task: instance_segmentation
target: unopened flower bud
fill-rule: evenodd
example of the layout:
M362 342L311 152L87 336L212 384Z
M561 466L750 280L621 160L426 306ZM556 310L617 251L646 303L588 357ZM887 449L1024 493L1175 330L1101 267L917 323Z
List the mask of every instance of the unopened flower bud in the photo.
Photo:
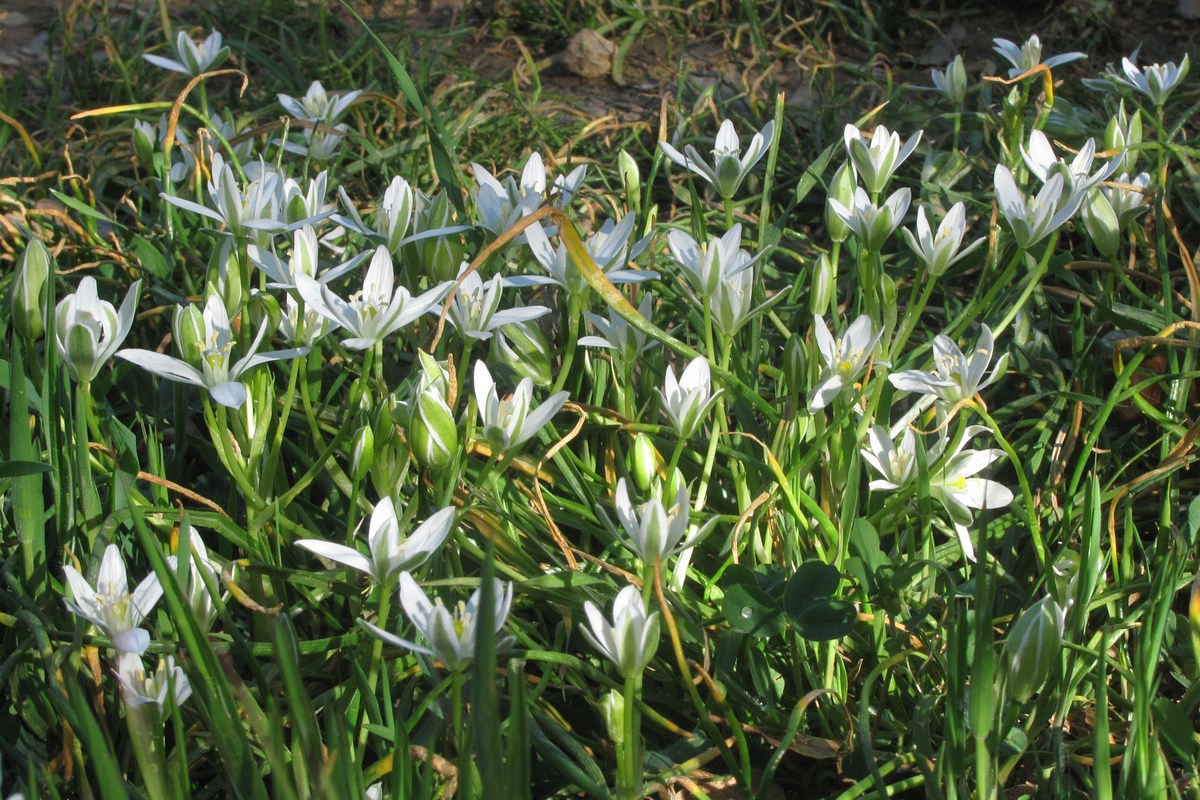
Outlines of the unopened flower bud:
M827 198L836 200L845 207L852 207L856 185L855 175L849 161L843 163L835 173L830 183ZM825 223L831 240L835 242L841 242L848 238L851 231L850 226L834 212L827 202L825 210Z
M181 359L194 367L201 369L201 355L207 344L205 340L207 328L201 309L192 303L187 306L177 306L173 324L173 336Z
M1005 647L1006 660L1005 664L1008 696L1019 702L1025 702L1043 687L1055 662L1059 659L1065 622L1065 613L1052 596L1046 596L1025 610L1012 625Z
M52 260L50 253L40 240L32 238L18 262L16 275L12 290L12 317L14 326L27 341L35 341L44 335L47 306L47 282L50 276Z
M427 277L433 282L457 279L459 265L463 261L464 249L461 234L453 233L442 236L433 236L409 242L401 248L403 262ZM414 194L413 235L454 226L454 209L444 191L440 192L431 198L418 191Z
M250 330L254 335L264 324L268 332L278 331L283 315L278 300L271 294L264 292L255 292L251 296L245 310Z
M640 211L641 203L641 185L640 171L636 161L626 150L621 150L618 155L618 166L622 179L626 201L629 207L635 214Z
M1143 142L1143 124L1139 109L1135 108L1131 114L1127 115L1125 109L1124 102L1122 99L1117 114L1111 118L1104 135L1104 150L1120 152L1120 164L1112 173L1117 174L1125 173L1134 175L1138 154L1137 146Z
M1090 191L1082 207L1082 219L1084 228L1099 252L1106 258L1112 258L1117 252L1120 242L1120 224L1116 214L1105 194L1097 188Z
M633 441L630 461L631 473L640 492L645 493L649 491L652 482L657 474L659 457L657 452L649 436L645 434L637 434Z
M809 384L807 372L807 356L802 338L793 332L785 343L783 357L783 379L789 393L795 397L803 396L807 391Z
M625 724L624 699L621 691L614 689L606 693L600 702L601 715L614 748L619 752L624 745L627 733Z
M374 456L374 433L371 427L365 425L360 427L354 436L354 444L351 459L351 476L355 482L361 481L369 472Z
M157 148L157 135L154 125L144 121L135 121L133 130L132 143L136 157L143 167L147 169L153 169L154 155Z
M836 289L836 273L832 262L827 255L821 254L813 270L810 297L810 311L814 317L824 317L828 311Z
M885 334L890 337L890 333L895 330L898 317L898 291L894 279L885 273L881 277L880 282L882 302L883 327Z
M529 378L536 386L549 386L554 379L551 365L552 351L548 341L535 321L525 321L508 324L496 330L493 353L500 362L515 373L518 379Z

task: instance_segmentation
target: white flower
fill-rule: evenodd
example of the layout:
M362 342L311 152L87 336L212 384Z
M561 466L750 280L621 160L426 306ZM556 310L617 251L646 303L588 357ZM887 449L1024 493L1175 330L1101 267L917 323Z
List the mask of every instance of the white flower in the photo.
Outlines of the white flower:
M1079 52L1071 52L1042 59L1042 47L1038 35L1032 35L1024 44L1019 46L1007 39L997 38L993 40L994 51L1012 64L1013 68L1009 70L1008 75L1010 79L1020 76L1039 64L1043 64L1050 68L1079 59L1086 58L1086 54Z
M844 143L855 170L870 195L874 197L885 190L896 169L911 155L921 138L923 131L917 131L901 146L898 133L890 132L886 126L879 125L870 138L865 137L855 125L847 124L844 129Z
M934 232L926 216L924 206L918 207L916 233L915 237L907 228L900 230L907 243L932 277L940 277L953 265L983 244L985 237L979 237L964 249L960 249L966 230L964 205L961 201L955 203Z
M664 404L664 412L670 420L680 438L689 438L699 427L704 417L712 407L721 391L713 393L711 386L711 369L706 357L699 356L691 361L677 380L672 367L668 365L664 378L664 389L658 390Z
M774 137L774 121L768 122L760 132L754 134L744 153L733 123L728 119L723 121L718 131L713 150L713 164L707 163L692 145L686 145L682 154L666 141L658 142L665 155L677 164L693 172L714 186L718 194L725 199L731 198L737 191L741 183L770 147Z
M465 604L460 602L452 613L439 598L432 602L409 573L403 571L399 577L399 597L406 614L430 647L426 647L397 637L369 623L361 623L374 635L388 643L431 656L442 663L446 669L455 672L467 670L475 654L478 622L477 618L482 596L482 586L474 592ZM496 581L493 584L496 633L503 628L511 607L513 584ZM496 649L501 651L511 643L513 637L505 636L497 640Z
M685 231L674 229L668 233L668 245L673 259L684 268L686 277L697 295L702 298L712 298L722 280L748 269L754 260L740 248L742 228L738 222L720 238L713 237L703 244L699 243Z
M911 192L906 186L891 194L881 206L876 206L866 191L861 187L857 187L853 195L852 206L848 208L832 197L828 198L827 203L837 217L843 221L858 237L863 248L871 252L878 253L891 235L901 224L911 202Z
M368 575L376 582L386 586L401 572L413 569L424 563L448 536L454 524L455 508L441 509L420 525L406 538L402 537L394 504L390 498L385 498L375 506L369 521L368 538L370 557L364 556L357 549L317 539L300 539L296 544L322 557L353 568Z
M247 246L247 253L252 263L268 276L267 288L278 289L290 289L296 286L297 276L303 274L324 284L346 273L366 259L369 253L363 253L319 275L319 253L318 240L315 229L308 223L293 233L293 243L289 257L285 261L269 250L261 248L253 244Z
M987 369L993 355L994 343L992 332L987 325L983 325L979 339L970 357L965 356L956 343L945 335L938 335L933 342L933 371L911 370L897 372L889 376L890 383L899 390L936 396L944 410L949 410L961 401L972 397L1004 373L1008 353L1002 354L988 376Z
M536 152L529 155L518 183L510 175L502 185L487 169L476 163L472 163L473 173L477 184L476 201L479 225L498 235L522 217L530 214L543 204L547 183L547 175L542 157ZM581 184L586 173L586 166L580 166L566 176L558 176L554 182L552 192L554 204L561 209L568 203ZM523 233L513 241L523 243L525 238Z
M175 664L173 656L166 656L159 660L156 670L151 674L146 673L141 655L123 651L118 655L116 673L121 688L123 701L130 706L138 706L153 702L162 710L170 696L174 707L179 707L190 697L192 690L188 679L182 668Z
M180 31L177 35L174 50L178 60L166 58L151 54L143 54L144 58L151 63L162 68L181 73L190 77L195 77L215 67L228 56L229 48L222 46L222 33L213 30L199 46L186 32Z
M221 299L214 294L209 296L202 314L202 330L197 341L200 370L188 362L148 350L126 349L115 354L161 377L207 389L213 401L230 408L240 408L247 399L246 387L238 381L241 375L256 366L273 361L294 358L307 353L307 347L263 353L256 352L266 332L266 319L260 328L246 356L231 365L230 354L235 345L228 313ZM188 312L179 306L176 318ZM186 346L176 337L178 347Z
M835 340L822 317L814 317L814 333L818 349L825 363L817 386L810 392L808 405L810 413L824 408L864 373L882 334L882 329L877 329L870 317L864 314L860 316L852 323L843 337Z
M352 350L368 349L428 311L441 300L450 284L442 283L413 298L405 287L394 287L395 278L392 258L386 247L381 245L375 251L367 271L361 292L351 297L349 302L342 300L326 286L303 274L296 276L296 288L308 307L346 330L352 336L342 341L343 346Z
M972 477L1004 455L1001 449L965 450L964 446L972 437L987 430L981 426L970 426L956 448L930 477L929 487L931 496L942 504L948 513L965 556L972 561L976 559L968 528L973 518L971 509L1002 509L1014 500L1013 492L1002 485L989 479ZM945 443L943 439L931 454L931 462L941 460L941 450Z
M691 508L688 490L682 479L678 481L674 500L668 509L659 497L653 497L635 508L630 499L626 480L622 477L618 482L615 497L615 510L625 534L621 541L643 564L649 565L692 546L716 524L716 517L712 518L689 536Z
M1089 138L1069 164L1057 157L1048 139L1041 130L1034 130L1031 135L1028 149L1022 145L1021 150L1024 161L1031 172L1044 182L1053 174L1063 174L1065 191L1072 195L1089 190L1108 178L1119 165L1120 159L1113 159L1089 175L1094 159L1096 147L1094 139Z
M162 593L162 588L155 574L148 575L131 594L129 590L125 566L116 545L111 544L104 550L95 589L70 565L63 567L74 600L64 601L69 610L98 627L110 639L116 650L140 654L148 647L150 640L148 632L138 627L157 602Z
M278 174L261 166L261 178L249 182L244 188L240 186L232 168L219 153L212 157L212 178L206 185L215 209L173 195L161 194L162 199L176 206L224 224L230 237L247 239L263 246L269 245L269 235L283 231L287 226L279 220L281 212L278 202Z
M584 241L584 248L595 263L614 285L652 280L659 277L656 271L637 269L624 269L625 265L643 253L650 243L650 237L645 237L630 245L629 241L636 219L630 212L617 223L607 218L601 227ZM551 282L563 287L569 296L586 292L590 285L570 256L565 245L552 246L543 228L536 225L526 229L524 234L536 260L550 274L546 277L520 276L509 279L507 284L516 286L541 284Z
M995 171L995 194L1000 210L1010 227L1017 243L1022 249L1028 249L1058 229L1075 214L1085 196L1083 192L1072 194L1064 193L1064 175L1057 170L1050 176L1036 196L1025 196L1018 189L1011 173L1004 165L998 164Z
M141 281L135 281L127 293L119 312L108 302L99 299L94 278L86 276L81 280L76 292L60 299L55 312L55 336L58 353L78 382L87 383L94 379L102 367L115 353L130 331L134 318Z
M718 285L711 299L711 311L713 322L717 329L727 336L732 336L746 322L753 312L753 287L755 278L754 270L744 269L726 275Z
M359 89L345 93L327 93L319 81L312 81L304 97L296 98L281 93L276 96L286 112L294 118L327 124L331 126L337 124L350 105L363 93Z
M217 616L217 607L204 579L206 573L216 586L220 586L220 568L209 556L208 551L198 531L189 525L188 537L190 542L190 551L187 556L188 570L186 576L180 582L181 589L188 601L197 622L204 630L208 630ZM174 574L179 575L176 571L179 556L169 556L167 560Z
M643 352L658 343L650 339L610 307L607 318L588 312L584 312L585 316L600 335L583 336L577 341L580 346L607 348L614 351L613 356L620 363L626 366L634 365ZM640 315L648 321L652 320L653 296L647 292L642 295L638 308Z
M589 601L585 601L584 608L589 624L582 628L584 636L593 646L614 663L624 678L634 678L640 675L652 659L659 642L659 616L657 612L648 613L639 591L634 585L627 585L618 593L613 606L612 623L607 621L599 608Z
M537 319L551 310L544 306L521 306L500 310L502 279L498 274L485 283L476 271L470 273L462 280L454 294L449 311L449 318L458 332L469 339L480 340L491 339L494 331L504 325ZM460 267L460 275L468 266L465 261Z
M490 372L483 361L477 361L474 370L474 387L484 437L492 447L499 451L509 450L520 445L535 435L565 403L569 394L562 390L553 395L535 409L531 410L533 383L529 378L522 379L510 397L500 400Z
M961 106L965 97L967 86L967 76L962 56L958 55L947 67L945 71L934 69L930 72L935 88L939 91L954 105Z
M1140 68L1136 64L1136 52L1132 58L1123 58L1122 63L1123 77L1113 74L1108 77L1112 82L1129 87L1150 99L1157 106L1162 106L1173 89L1186 78L1190 67L1189 55L1185 54L1179 65L1172 62L1150 65Z
M1125 172L1112 180L1113 185L1102 185L1097 188L1111 206L1121 225L1125 225L1134 218L1148 210L1147 204L1151 196L1150 192L1137 191L1148 189L1151 181L1149 173L1143 172L1132 178Z
M911 429L906 426L897 447L886 427L874 424L868 433L869 447L860 450L860 455L882 476L868 484L871 490L896 490L906 488L916 475L917 460L916 453L917 444L915 435Z

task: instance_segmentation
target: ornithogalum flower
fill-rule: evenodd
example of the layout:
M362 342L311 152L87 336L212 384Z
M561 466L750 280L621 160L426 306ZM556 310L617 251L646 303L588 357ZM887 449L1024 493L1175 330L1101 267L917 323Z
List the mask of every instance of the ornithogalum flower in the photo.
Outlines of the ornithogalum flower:
M60 300L55 312L55 335L58 352L74 378L81 383L89 383L97 376L102 366L113 356L130 331L136 308L141 281L136 281L130 288L118 312L111 303L99 299L94 278L85 275L76 292Z
M501 400L489 370L483 361L477 361L474 370L474 386L483 434L487 442L498 451L509 450L520 445L537 434L553 415L559 411L569 396L567 392L561 391L553 395L536 408L531 410L533 384L530 378L522 379L511 396Z
M906 487L916 477L917 457L917 444L915 435L910 428L905 428L897 446L886 427L874 424L868 434L869 446L860 450L861 456L882 476L869 484L870 490L897 490Z
M742 228L740 222L720 237L713 237L704 243L700 243L684 230L674 229L668 233L668 245L673 259L684 269L684 273L694 292L701 298L711 298L717 290L718 285L728 276L735 275L752 266L753 260L745 251L740 249Z
M308 307L352 334L341 342L345 347L352 350L368 349L430 310L444 295L449 283L442 283L415 297L404 287L396 287L393 260L386 247L379 246L372 257L361 291L346 302L336 295L326 286L303 274L296 276L296 288Z
M176 665L173 657L168 655L160 659L155 670L147 675L141 655L123 651L117 658L116 676L121 687L122 699L127 706L138 706L153 702L162 710L170 697L172 706L179 707L190 697L192 690L188 679L182 668Z
M1018 189L1011 173L1006 166L998 164L995 171L995 195L1001 213L1007 221L1017 243L1022 249L1028 249L1058 229L1075 214L1086 194L1082 192L1072 194L1065 191L1063 172L1055 171L1036 195L1026 196Z
M1004 373L1008 353L1002 354L989 375L988 368L994 353L994 340L990 327L983 325L979 339L974 350L968 358L955 342L945 335L938 335L933 342L934 356L932 370L908 370L894 373L888 377L894 387L902 391L908 391L936 396L943 411L948 411L965 399L973 397Z
M260 168L261 177L242 187L232 168L219 153L212 157L212 178L206 183L214 209L173 195L161 194L164 200L176 206L223 224L228 234L236 239L245 239L267 248L270 243L270 235L284 230L286 226L280 221L281 211L279 207L278 174L265 168Z
M454 414L448 403L449 386L449 375L433 357L423 351L417 351L423 369L418 379L414 397L407 402L408 422L405 432L409 447L415 457L423 465L436 470L448 466L459 447L459 434Z
M965 97L967 86L967 76L962 56L958 55L947 67L944 72L935 68L931 72L931 77L935 88L940 92L955 106L961 106Z
M362 94L361 89L343 93L327 93L319 81L312 81L304 97L298 98L280 93L277 97L284 110L294 118L331 125L336 125L350 105Z
M866 191L859 186L854 193L851 207L846 207L832 197L827 200L828 205L832 210L858 237L863 248L870 252L877 253L881 251L888 238L901 224L910 204L911 192L906 186L891 194L882 205L875 205Z
M635 678L640 676L653 657L659 642L659 614L655 612L647 613L646 606L637 587L628 584L618 594L614 603L611 624L603 615L602 611L590 601L585 601L584 608L589 623L582 629L585 637L594 647L615 664L624 678Z
M610 219L606 220L599 229L585 239L583 244L590 257L614 285L647 281L658 278L658 273L650 270L626 269L625 265L643 253L651 242L649 236L630 244L636 215L629 213L617 223ZM519 276L508 280L509 285L531 285L551 282L564 288L569 296L584 293L590 285L570 256L565 245L553 246L541 226L532 226L524 232L532 253L549 275L545 277Z
M677 164L693 172L711 184L723 199L732 198L745 178L769 149L774 137L774 121L768 122L760 132L754 134L744 152L732 121L724 120L719 128L712 152L713 158L712 164L702 158L694 146L686 145L682 154L665 140L658 143L665 155Z
M1065 191L1072 195L1085 192L1109 177L1119 165L1119 159L1114 159L1093 172L1091 170L1095 155L1096 144L1090 137L1069 164L1058 157L1048 139L1041 130L1033 130L1028 147L1022 146L1021 151L1025 162L1031 173L1044 182L1053 174L1063 174Z
M896 169L911 155L921 138L923 131L918 131L901 145L898 133L890 132L885 125L878 126L869 138L863 135L855 125L847 124L844 129L844 143L856 173L871 197L877 196L885 190Z
M229 48L222 46L222 33L213 30L199 46L184 30L177 34L174 49L177 60L151 54L142 54L145 59L156 66L183 74L189 77L195 77L218 66L229 55Z
M985 239L980 237L965 247L961 248L966 229L965 208L962 201L955 203L934 231L926 217L924 205L918 208L917 216L916 235L906 228L900 231L919 260L925 267L931 277L940 277L953 265L982 245Z
M678 481L675 495L670 505L666 506L661 498L654 496L635 508L630 498L626 480L622 477L618 482L615 497L615 510L625 534L621 541L643 564L649 565L692 546L712 528L716 521L713 517L689 536L691 510L689 492L682 480Z
M377 583L387 586L402 572L414 569L424 563L449 535L454 523L455 509L451 507L440 510L420 525L407 537L402 537L394 504L390 498L384 498L376 506L370 517L368 529L368 548L371 556L364 555L357 549L318 539L301 539L296 544L322 557L353 568L368 575Z
M1157 107L1163 106L1171 92L1186 78L1190 67L1189 55L1185 54L1182 61L1177 65L1173 62L1137 67L1137 56L1136 52L1131 58L1122 58L1122 75L1111 71L1106 77L1110 83L1119 87L1126 87L1148 98ZM1090 85L1094 87L1098 84L1104 85L1099 81L1091 81Z
M689 438L699 427L704 418L715 402L721 390L713 394L711 384L711 369L706 357L698 356L689 363L677 380L673 369L669 364L664 377L664 389L658 390L663 402L663 409L679 436L684 439Z
M155 574L148 575L130 594L125 566L116 545L111 544L104 550L95 589L72 566L65 566L64 571L73 599L64 601L72 612L96 626L110 639L114 647L119 651L141 654L151 642L148 632L138 627L157 602L162 593L162 588Z
M369 623L361 623L374 635L388 643L430 656L441 662L448 671L455 672L464 671L469 668L475 654L479 608L482 598L483 586L476 590L465 604L460 602L453 612L445 607L440 597L432 602L409 573L401 572L399 578L399 597L405 613L429 646L424 646L395 636ZM494 581L492 588L494 595L494 626L497 633L504 627L511 607L513 584ZM503 636L496 641L496 650L502 650L511 643L513 637Z
M502 287L502 278L498 274L484 283L477 271L467 274L454 293L449 312L449 318L457 331L466 338L476 340L489 340L500 326L536 319L548 313L550 309L544 306L519 306L503 310L499 309ZM465 262L459 270L467 269Z
M486 168L472 162L473 173L478 186L476 197L479 225L497 235L505 230L522 217L539 208L546 199L547 175L543 160L538 153L531 153L524 167L519 182L508 176L502 185ZM565 177L557 176L551 190L551 201L559 208L565 207L581 184L586 174L586 166L579 166ZM519 243L524 241L524 234L513 240Z
M817 347L824 363L818 383L810 392L808 405L810 413L824 408L864 373L882 334L882 329L876 327L870 317L864 314L858 317L850 326L843 337L835 340L821 316L814 318L814 331Z
M610 308L606 318L586 311L585 316L599 334L579 338L578 344L582 346L606 348L613 351L613 356L619 363L631 368L644 351L658 343L651 339ZM648 321L652 320L653 308L653 296L647 291L642 296L638 306L639 314Z
M1051 69L1059 65L1087 57L1082 52L1070 52L1042 59L1042 47L1038 35L1033 35L1022 45L1018 45L1007 39L999 38L993 39L994 51L1014 66L1007 72L1010 79L1025 73L1034 67L1042 64Z
M181 589L191 608L197 622L204 630L208 630L217 617L217 607L205 581L205 576L212 581L214 586L220 586L220 568L209 556L208 551L198 531L193 527L189 527L188 536L190 544L190 553L186 556L188 568L186 573L180 581ZM176 568L178 556L170 556L167 560L173 572L178 575Z
M247 390L239 380L242 374L263 363L294 358L307 353L307 347L262 353L256 352L266 332L266 319L262 324L246 355L235 363L231 363L231 353L235 345L228 313L221 299L214 294L209 296L201 316L196 314L193 306L188 309L177 307L176 316L198 321L199 329L195 331L195 338L176 336L177 347L186 348L189 340L200 350L197 355L182 351L185 361L151 351L139 349L120 350L116 355L162 377L207 389L213 400L229 408L240 408L247 400Z
M1013 493L1000 483L984 478L973 477L1005 454L999 449L973 450L964 449L965 444L974 436L987 430L982 426L970 426L957 446L930 477L929 487L931 496L942 504L948 513L965 556L974 562L975 555L968 528L973 519L971 509L1000 509L1013 501ZM941 460L943 439L931 454L930 464Z
M368 257L369 253L362 253L319 274L319 246L315 229L307 223L293 233L293 245L286 261L269 250L253 245L248 245L247 252L251 262L269 277L268 288L277 289L290 289L296 286L297 275L303 274L324 284L348 272Z

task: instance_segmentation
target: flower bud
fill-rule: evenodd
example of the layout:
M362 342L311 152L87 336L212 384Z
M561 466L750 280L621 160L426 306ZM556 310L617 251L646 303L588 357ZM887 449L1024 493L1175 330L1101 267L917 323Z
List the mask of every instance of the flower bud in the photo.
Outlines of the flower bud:
M1082 219L1084 228L1099 252L1106 258L1111 258L1117 253L1120 242L1120 224L1116 214L1105 194L1097 188L1090 191L1082 207Z
M175 342L181 359L194 367L201 369L201 355L207 344L205 340L207 330L207 326L200 308L192 303L187 306L177 306L172 328Z
M932 77L936 87L955 107L961 107L965 97L967 86L967 76L962 56L958 55L947 67L944 73L939 70L933 70Z
M828 311L836 289L836 272L832 262L826 254L821 254L813 270L810 297L810 311L814 317L824 317Z
M602 717L614 749L620 752L624 745L627 733L625 724L624 699L622 692L616 689L612 689L600 700L600 709Z
M645 434L638 434L634 437L630 461L631 471L635 484L641 493L647 493L653 480L657 474L659 458L658 454L649 436Z
M228 240L214 252L213 262L210 266L210 275L215 274L217 291L231 319L238 316L245 301L243 273L246 267L240 264L239 258L231 245L232 241Z
M376 213L375 229L386 234L387 238L386 247L394 255L399 255L400 243L407 233L413 217L414 205L414 194L410 185L402 177L396 176L387 189Z
M39 239L33 238L26 247L18 262L16 275L12 290L12 317L14 326L27 341L34 341L41 338L45 331L47 304L47 282L50 277L52 258L46 247Z
M885 273L880 277L880 283L882 302L883 328L886 338L890 338L890 333L895 330L898 316L898 291L894 279Z
M271 294L264 292L256 292L251 295L250 300L245 309L250 331L255 335L264 325L268 333L279 330L283 315L277 299Z
M364 425L357 430L354 436L354 444L351 457L351 477L356 482L361 481L369 472L374 456L374 434L371 426Z
M849 161L843 163L835 173L830 183L828 194L828 198L835 199L845 207L849 208L853 207L854 194L856 183L854 172ZM825 223L831 240L835 242L842 242L847 239L851 231L849 225L838 216L827 203L825 210Z
M789 394L795 397L802 397L807 392L809 385L807 370L807 356L802 338L793 332L785 343L783 357L783 380Z
M1043 687L1055 662L1059 659L1066 614L1051 596L1046 596L1025 610L1012 625L1005 647L1006 661L1007 690L1010 697L1019 702L1025 702Z
M153 124L143 121L135 121L133 130L132 143L136 157L143 167L147 169L153 169L154 159L154 154L157 148L157 133Z
M529 378L536 386L549 386L554 379L551 365L552 351L548 341L535 321L524 321L509 324L497 329L493 341L495 346L493 353L500 362L515 373L518 379Z
M1135 108L1130 116L1126 114L1124 102L1122 99L1117 114L1111 118L1104 135L1104 150L1115 150L1121 152L1119 165L1112 173L1117 174L1125 173L1134 175L1138 154L1136 147L1143 142L1143 124L1139 109Z
M635 159L626 150L621 150L618 155L618 168L621 175L626 201L630 209L636 214L640 211L641 203L641 181L639 168Z
M435 386L429 386L420 392L412 404L412 414L407 432L409 445L414 456L421 464L435 471L446 468L452 461L459 447L458 428L452 412L443 395Z
M457 279L458 268L463 259L464 249L460 233L454 233L442 236L433 236L409 242L401 248L403 262L433 282L438 282ZM414 194L413 231L417 234L452 226L454 222L453 208L444 191L430 198L418 191Z

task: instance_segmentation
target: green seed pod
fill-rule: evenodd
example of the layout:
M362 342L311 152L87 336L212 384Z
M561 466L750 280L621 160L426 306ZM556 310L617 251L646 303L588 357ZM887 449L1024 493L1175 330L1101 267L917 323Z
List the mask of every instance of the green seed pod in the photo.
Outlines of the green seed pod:
M528 377L538 386L549 386L553 380L553 373L551 364L552 350L547 339L535 321L524 321L506 325L495 332L493 355L520 379Z
M634 437L630 460L631 473L640 492L644 493L648 492L658 471L659 456L649 436L645 434L638 434Z
M849 161L842 164L834 174L828 190L828 198L835 199L847 208L851 209L856 185L855 175ZM835 242L843 242L848 238L851 232L849 227L832 209L827 202L825 209L825 222L831 240Z
M25 339L31 342L41 338L44 334L47 309L47 283L51 272L52 258L48 250L40 240L32 238L19 259L12 292L12 317L14 326Z
M1025 702L1043 687L1055 662L1059 659L1065 620L1065 611L1057 604L1052 596L1046 596L1025 610L1013 624L1005 645L1007 686L1008 695L1018 702Z

